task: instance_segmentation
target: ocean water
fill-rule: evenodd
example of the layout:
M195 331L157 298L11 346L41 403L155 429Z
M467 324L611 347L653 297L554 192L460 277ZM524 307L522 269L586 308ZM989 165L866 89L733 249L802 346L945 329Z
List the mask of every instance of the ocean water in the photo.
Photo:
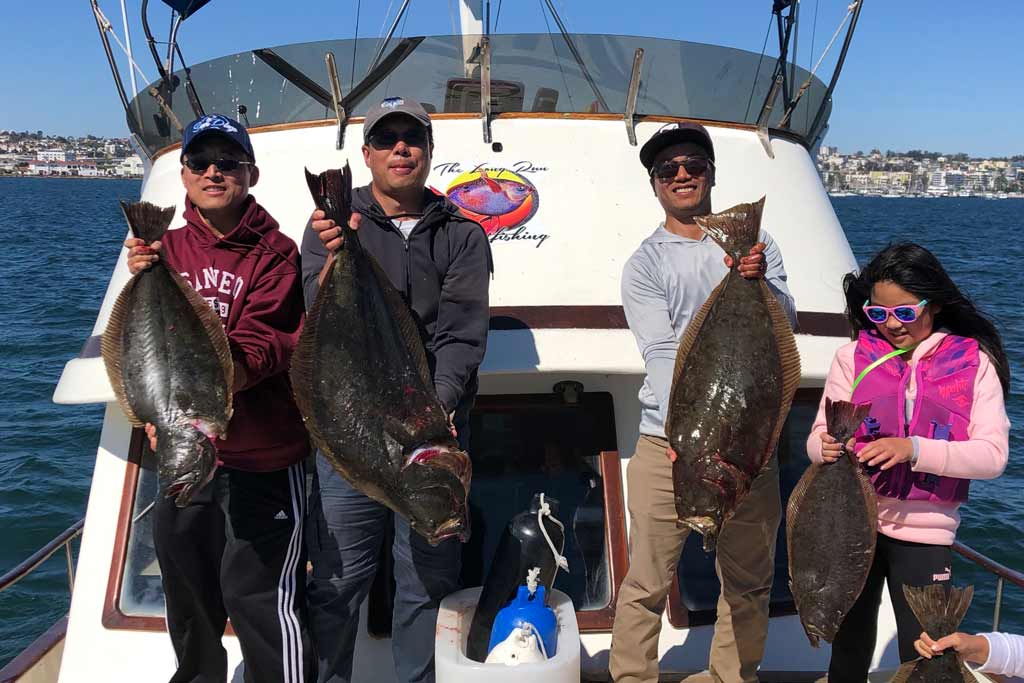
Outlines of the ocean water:
M103 412L100 406L56 406L50 400L64 363L78 353L91 328L126 229L115 200L137 198L142 185L136 181L22 179L0 178L0 474L0 573L8 570L83 516ZM893 240L915 240L933 250L963 289L996 318L1009 353L1015 385L1007 406L1013 423L1010 464L1004 476L992 482L975 482L964 511L960 540L1008 566L1024 569L1024 467L1021 457L1024 444L1024 311L1019 304L1019 265L1024 259L1024 246L1016 236L1024 201L973 199L897 199L848 197L832 201L860 263ZM64 554L58 553L26 579L0 595L0 666L6 663L69 609ZM957 584L974 583L977 593L964 628L982 630L990 628L996 582L972 566L958 561L953 570ZM1007 585L1003 607L1003 629L1024 632L1024 591Z

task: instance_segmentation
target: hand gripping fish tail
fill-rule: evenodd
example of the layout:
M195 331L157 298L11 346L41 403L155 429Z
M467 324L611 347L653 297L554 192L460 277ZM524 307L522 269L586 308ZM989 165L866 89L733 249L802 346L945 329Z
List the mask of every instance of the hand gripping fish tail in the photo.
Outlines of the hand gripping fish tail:
M695 221L702 231L710 237L728 254L733 257L734 262L733 269L738 267L739 258L748 254L750 250L758 241L765 197L756 202L740 204L717 214L696 217Z
M342 230L346 237L346 242L356 232L349 228L348 223L352 213L351 206L352 182L352 175L348 162L340 169L331 169L317 174L313 174L305 168L305 177L316 207L325 213L326 218L334 221Z
M175 206L164 208L145 202L132 203L121 201L119 203L134 237L144 240L147 244L159 240L168 229L176 211Z
M863 421L867 417L871 407L870 403L855 404L844 401L833 401L826 397L826 427L827 433L835 438L841 444L845 445L854 435ZM854 453L847 453L849 457L854 458Z
M926 633L933 637L938 638L954 633L968 610L973 596L973 586L961 588L938 584L921 587L903 586L903 592L912 610ZM974 683L975 677L966 667L960 654L951 647L929 659L919 659L904 663L892 678L890 683Z

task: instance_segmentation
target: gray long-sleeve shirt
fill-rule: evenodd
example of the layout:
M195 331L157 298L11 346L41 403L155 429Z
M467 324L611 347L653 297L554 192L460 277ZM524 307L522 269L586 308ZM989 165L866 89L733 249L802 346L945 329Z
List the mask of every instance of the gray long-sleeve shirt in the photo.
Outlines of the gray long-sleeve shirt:
M635 337L645 363L647 375L639 393L642 410L639 432L643 434L664 438L666 415L675 361L680 340L690 321L728 271L724 263L724 251L709 237L695 240L669 233L662 223L640 246L625 265L621 283L621 296L628 324ZM788 289L781 253L770 235L762 230L759 239L765 244L766 280L795 326L796 312L794 301Z

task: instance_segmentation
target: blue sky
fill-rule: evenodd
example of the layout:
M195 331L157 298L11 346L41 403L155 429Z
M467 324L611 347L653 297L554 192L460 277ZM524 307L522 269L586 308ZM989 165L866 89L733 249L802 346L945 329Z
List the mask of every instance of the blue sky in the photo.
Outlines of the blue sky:
M1018 0L955 3L950 0L866 0L854 42L837 89L830 130L825 142L848 152L872 148L902 150L916 148L981 155L1024 154L1024 51L1024 3ZM68 135L124 135L126 127L87 0L39 0L4 4L6 32L0 44L0 129L35 130ZM604 0L555 0L571 31L644 35L719 44L760 52L768 25L771 0L678 0L671 2ZM215 0L183 25L180 40L185 55L192 63L252 48L315 40L352 37L357 0ZM799 40L799 64L808 66L815 10L818 14L814 61L846 12L846 3L833 0L802 0L802 30ZM445 34L451 32L450 0L412 0L404 34ZM497 32L536 32L546 30L539 0L503 0ZM384 0L361 0L360 36L381 34L388 5ZM133 48L146 74L155 77L137 21L132 21ZM151 21L158 36L166 35L167 15L161 2L151 1ZM118 0L100 0L100 6L122 34ZM128 0L129 13L137 15L139 0ZM492 0L492 17L497 14L498 0ZM769 55L776 40L773 32L769 40Z

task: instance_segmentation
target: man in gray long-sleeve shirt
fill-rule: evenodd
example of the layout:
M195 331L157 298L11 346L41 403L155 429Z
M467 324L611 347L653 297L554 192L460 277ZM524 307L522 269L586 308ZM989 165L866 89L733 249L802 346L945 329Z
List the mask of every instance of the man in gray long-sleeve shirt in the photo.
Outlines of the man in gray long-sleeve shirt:
M665 418L679 342L690 321L731 267L731 258L698 228L693 218L711 213L710 195L715 176L713 143L707 131L697 124L683 123L665 126L641 148L640 159L649 174L652 188L665 212L665 221L639 247L624 267L621 289L626 316L644 359L647 375L639 395L642 407L640 437L627 469L630 522L630 567L619 591L610 657L610 672L617 683L655 683L658 679L658 639L666 598L688 530L676 528L671 459L675 459L665 437ZM774 457L754 482L750 492L724 526L718 542L717 568L722 587L709 665L713 679L726 683L754 683L766 640L776 537L781 511L777 462ZM745 278L765 278L793 322L796 316L779 250L770 236L762 231L759 242L737 267Z

